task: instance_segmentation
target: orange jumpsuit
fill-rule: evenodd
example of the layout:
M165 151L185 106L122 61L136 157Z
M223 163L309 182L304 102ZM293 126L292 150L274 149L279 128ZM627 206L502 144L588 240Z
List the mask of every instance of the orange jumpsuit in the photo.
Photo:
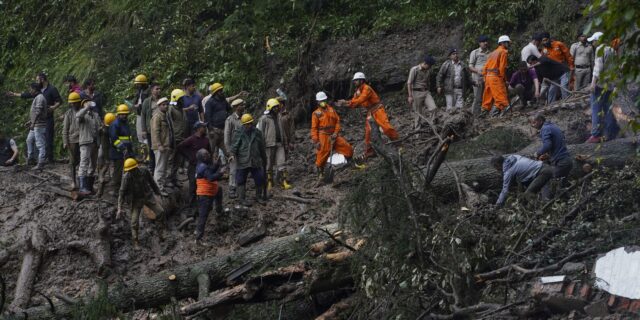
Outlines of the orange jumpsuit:
M353 97L349 102L349 107L352 108L362 107L368 110L365 125L365 138L366 154L368 155L374 153L370 145L370 137L371 127L369 123L369 120L372 116L379 128L380 127L384 134L392 140L397 140L399 136L398 133L389 121L386 113L378 95L369 85L363 83L356 91Z
M572 71L574 68L574 59L570 52L569 48L562 42L558 41L552 41L550 48L544 47L543 48L542 54L555 61L562 63L566 63Z
M489 112L494 104L501 111L510 104L508 97L505 80L506 76L507 59L508 51L502 46L497 46L499 47L489 54L487 61L483 69L483 73L485 80L485 85L482 102L482 108Z
M312 118L311 137L314 142L319 142L320 146L316 154L316 166L319 168L323 168L329 157L331 152L331 134L338 134L340 130L340 120L339 115L335 112L334 108L327 104L326 107L318 107L313 113ZM351 158L353 155L353 148L343 137L339 136L335 140L333 146L334 151L343 155L347 158Z

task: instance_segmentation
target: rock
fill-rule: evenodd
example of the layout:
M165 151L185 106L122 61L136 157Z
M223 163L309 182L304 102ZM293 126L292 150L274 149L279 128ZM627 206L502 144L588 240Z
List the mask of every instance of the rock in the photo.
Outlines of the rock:
M554 313L568 313L574 310L583 310L587 303L585 300L575 297L570 296L554 295L550 295L540 300L540 302L547 307Z
M560 272L563 273L579 273L585 270L586 266L584 263L578 262L576 263L572 262L568 262L563 265L563 266Z
M604 317L610 314L609 309L607 303L607 299L602 299L602 300L595 302L592 303L584 308L585 313L590 316L593 317Z

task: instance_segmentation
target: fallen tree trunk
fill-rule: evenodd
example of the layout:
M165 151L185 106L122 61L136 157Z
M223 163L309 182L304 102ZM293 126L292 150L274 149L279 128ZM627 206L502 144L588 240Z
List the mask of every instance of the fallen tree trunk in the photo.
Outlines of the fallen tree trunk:
M629 161L636 158L636 146L635 139L620 139L600 144L583 144L569 145L568 148L572 156L583 155L589 156L585 161L574 160L574 166L572 172L572 176L580 176L585 174L582 171L582 166L585 162L591 164L594 168L599 166L610 167L622 167ZM499 189L502 185L502 177L490 164L490 157L484 157L475 159L463 160L449 163L451 168L457 172L462 183L472 186L478 191L484 191L492 189ZM433 191L443 198L452 197L457 197L457 190L455 178L450 168L446 166L440 168L431 184ZM534 153L529 150L533 149L529 147L518 153L526 155Z
M125 312L139 309L157 307L170 303L172 299L197 298L201 288L198 279L200 275L205 274L209 277L211 290L216 290L225 286L226 275L246 262L250 262L258 269L280 263L291 262L291 259L300 259L307 253L309 245L327 239L323 233L315 232L311 232L278 238L273 241L250 248L240 250L224 256L213 257L197 263L185 265L163 271L155 275L143 277L111 287L108 291L108 299L117 309ZM44 319L70 315L72 307L62 302L56 302L55 307L55 315L49 306L34 307L14 316L18 319ZM338 226L332 225L331 230Z
M9 306L9 310L13 312L20 312L23 308L27 307L32 295L34 283L43 258L44 244L44 234L36 227L29 237L25 238L24 249L24 254L20 272L16 284L14 299Z

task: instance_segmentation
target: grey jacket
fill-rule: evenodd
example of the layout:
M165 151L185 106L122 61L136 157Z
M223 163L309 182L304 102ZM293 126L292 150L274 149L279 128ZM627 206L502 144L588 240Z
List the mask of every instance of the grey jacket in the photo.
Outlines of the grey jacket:
M454 86L454 76L455 74L454 65L450 59L445 61L440 68L436 78L437 86L439 88L443 88L444 92L447 93L453 92ZM461 79L461 87L464 93L468 87L471 81L470 73L467 66L460 59L459 62L462 68Z
M63 140L63 143L67 145L72 144L77 144L79 141L79 136L78 123L76 120L76 115L78 111L74 110L73 108L69 108L64 115L62 136Z
M524 184L530 183L535 178L543 164L542 162L517 155L509 155L511 156L506 156L503 165L503 183L502 190L496 204L499 205L503 204L506 199L507 194L512 181L515 178L517 182Z
M78 129L79 138L78 139L78 144L83 145L97 142L98 132L101 125L99 117L96 112L92 111L90 107L82 107L76 114L76 118Z
M265 147L272 147L276 146L277 142L277 134L280 133L280 143L285 146L288 145L289 141L285 131L285 127L282 122L282 115L277 115L275 120L273 114L268 113L262 115L259 120L257 124L257 129L261 131L263 135L264 139ZM279 126L276 129L276 123Z
M30 122L33 127L46 127L47 109L48 111L47 101L42 93L38 93L38 95L34 99L31 106L30 113Z
M229 115L225 121L224 138L224 143L228 151L231 149L231 144L234 138L234 134L236 130L242 127L240 119L240 115L239 117L235 111L230 115Z

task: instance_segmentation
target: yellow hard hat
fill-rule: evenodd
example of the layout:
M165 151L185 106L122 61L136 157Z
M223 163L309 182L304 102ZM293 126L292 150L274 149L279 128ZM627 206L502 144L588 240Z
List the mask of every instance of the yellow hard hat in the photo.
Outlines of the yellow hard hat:
M220 83L212 83L214 84L210 85L209 89L212 94L224 88L222 84Z
M266 110L270 110L274 108L275 107L280 105L280 103L277 99L273 98L271 100L270 98L267 102Z
M117 105L116 114L119 115L126 114L127 116L130 112L128 106L126 104L122 104L118 106Z
M76 92L71 92L68 97L68 103L74 103L81 102L81 95Z
M182 97L186 94L185 93L182 89L174 89L171 93L171 102L176 102Z
M116 118L116 115L113 113L106 113L104 117L104 122L105 126L110 126L110 124L114 122Z
M124 163L124 171L126 172L138 167L138 162L133 158L127 158Z
M251 114L243 114L241 118L241 122L243 125L246 124L253 123L254 120Z
M147 77L143 74L140 74L135 77L134 84L147 84L148 82L148 81Z

